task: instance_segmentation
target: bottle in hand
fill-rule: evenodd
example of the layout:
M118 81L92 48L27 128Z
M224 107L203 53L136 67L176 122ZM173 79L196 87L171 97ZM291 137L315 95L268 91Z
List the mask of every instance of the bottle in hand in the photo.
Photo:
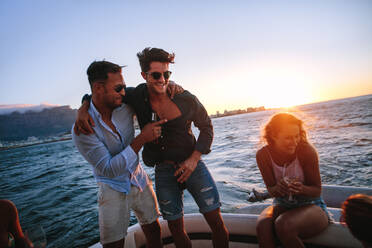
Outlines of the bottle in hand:
M158 117L157 113L153 112L152 111L151 122L155 122L159 121L159 117ZM156 138L153 142L154 144L158 144L159 142L158 138L157 140Z

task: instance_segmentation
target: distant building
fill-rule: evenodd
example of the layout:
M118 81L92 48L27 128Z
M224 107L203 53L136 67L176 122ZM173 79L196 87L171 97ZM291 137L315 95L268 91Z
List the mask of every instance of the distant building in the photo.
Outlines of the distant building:
M260 111L264 111L265 109L264 105L259 107L255 107L257 108L250 107L246 109L240 110L242 109L227 111L229 110L224 110L224 113L222 114L218 111L217 110L215 115L210 115L211 118L215 118L219 117L235 115L240 114L255 112Z

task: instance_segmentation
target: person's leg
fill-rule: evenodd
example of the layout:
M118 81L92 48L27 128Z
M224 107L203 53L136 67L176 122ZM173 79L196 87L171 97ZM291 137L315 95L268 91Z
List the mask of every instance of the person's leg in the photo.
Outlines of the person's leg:
M227 229L224 224L220 211L220 207L216 209L211 211L203 214L212 231L212 235L213 247L219 248L228 247L229 245L229 234Z
M277 246L275 244L275 239L274 222L277 217L286 210L284 207L276 206L270 206L263 210L257 220L256 225L256 232L259 245L261 247L273 248Z
M130 205L135 213L137 218L146 237L146 243L148 248L158 248L162 247L161 235L161 231L160 226L158 219L159 214L158 209L156 197L152 187L152 182L150 182L143 190L141 193L136 187L132 187L132 192L135 194L131 194L130 201Z
M177 248L186 247L191 247L191 242L187 234L184 229L183 214L183 191L179 189L177 179L174 175L175 170L173 165L163 164L155 167L155 176L156 194L159 204L162 215L164 219L168 221L168 225Z
M184 226L184 222L183 215L181 218L174 220L168 220L168 226L172 234L172 236L174 240L174 242L177 248L191 248L192 246L191 241L185 231Z
M130 216L128 203L126 194L116 191L112 189L107 185L103 183L98 183L99 187L98 194L99 216L100 241L103 247L104 248L122 248L124 245L126 232L129 224L129 218Z
M289 210L280 215L275 221L275 229L277 235L284 247L305 247L301 239L302 238L308 238L312 237L326 229L329 223L328 221L328 217L324 211L318 206L314 205L308 205Z
M141 227L146 237L146 247L151 248L158 248L162 247L161 232L160 224L159 223L158 219L155 220L155 221L149 224L145 224L141 225Z
M193 197L199 207L199 211L203 214L212 231L212 239L214 247L228 247L229 240L229 236L228 231L224 224L222 217L220 213L220 208L221 204L219 198L219 194L217 188L213 179L210 173L202 160L200 160L197 166L186 182L187 189Z
M113 242L112 242L105 244L103 244L103 248L123 248L124 246L125 240L124 238L117 241Z

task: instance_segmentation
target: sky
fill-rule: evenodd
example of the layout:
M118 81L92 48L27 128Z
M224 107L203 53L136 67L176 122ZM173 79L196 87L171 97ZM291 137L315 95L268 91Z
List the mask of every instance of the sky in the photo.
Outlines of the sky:
M210 114L220 111L260 106L271 107L282 107L368 94L372 94L372 1L352 0L276 1L254 0L155 1L110 0L106 1L82 0L26 0L0 0L0 105L16 104L69 105L73 108L79 107L82 95L90 92L86 74L87 67L95 60L106 60L123 65L129 65L122 71L127 85L134 86L143 82L136 53L147 47L159 47L176 54L175 64L170 66L173 80L198 97Z

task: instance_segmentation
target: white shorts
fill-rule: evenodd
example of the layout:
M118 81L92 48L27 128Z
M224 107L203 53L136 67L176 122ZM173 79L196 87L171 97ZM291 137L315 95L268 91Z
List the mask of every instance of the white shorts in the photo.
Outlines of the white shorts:
M98 192L99 220L100 240L101 244L105 244L117 241L122 239L126 236L130 218L130 209L132 209L141 225L149 224L153 222L158 218L159 214L156 197L151 183L146 186L142 192L136 187L132 185L129 195L114 190L104 183L98 182L99 189Z

